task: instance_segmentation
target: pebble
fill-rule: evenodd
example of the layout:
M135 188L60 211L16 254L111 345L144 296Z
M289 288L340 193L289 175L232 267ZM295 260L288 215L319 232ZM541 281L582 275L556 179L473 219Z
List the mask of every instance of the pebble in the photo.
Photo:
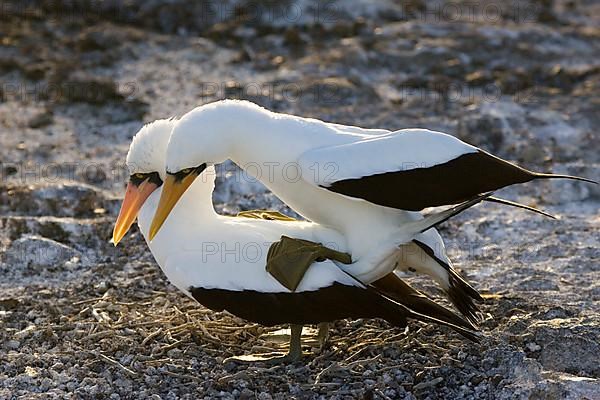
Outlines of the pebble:
M529 351L534 352L539 351L541 348L541 346L536 343L532 342L528 343L527 342L527 347Z
M413 389L415 390L419 390L434 386L442 382L444 378L440 377L438 377L431 380L418 383L419 384L414 385Z
M31 118L28 122L28 127L34 129L40 128L44 127L53 123L53 115L50 111L46 111L41 113L40 113Z
M20 342L17 340L10 340L5 343L5 347L11 350L15 350L19 348L21 346L21 342Z

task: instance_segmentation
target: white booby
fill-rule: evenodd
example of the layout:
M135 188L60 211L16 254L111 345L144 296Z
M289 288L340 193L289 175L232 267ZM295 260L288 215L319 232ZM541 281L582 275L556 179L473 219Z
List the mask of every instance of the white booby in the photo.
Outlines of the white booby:
M179 197L201 171L200 166L211 165L231 159L253 177L259 179L283 201L305 218L335 229L345 236L356 260L369 259L364 270L353 269L352 273L364 280L373 280L386 275L395 268L429 274L447 293L451 300L464 315L474 319L477 308L474 302L482 298L458 275L445 255L443 242L434 230L414 238L418 241L400 247L393 253L385 246L394 245L394 237L405 223L423 218L418 211L428 207L459 203L505 186L541 178L565 178L586 180L582 178L530 172L444 133L423 129L405 129L393 132L381 129L367 129L328 123L318 120L271 112L250 102L225 100L198 107L183 116L175 125L167 151L167 177L162 200L150 230L150 239L155 235ZM379 260L378 268L372 268L374 258Z
M226 310L242 318L266 325L290 323L292 327L290 351L286 356L276 360L296 360L300 355L300 334L302 325L322 323L344 318L382 318L395 326L405 327L407 318L446 325L472 340L477 340L474 325L432 301L405 283L392 273L375 282L362 283L350 276L331 260L316 262L310 266L295 291L287 289L265 270L267 251L272 243L279 241L283 235L312 242L334 244L340 251L353 252L340 233L312 222L284 222L220 216L214 210L212 203L215 173L213 167L202 168L206 172L190 185L154 239L147 242L155 258L168 279L183 292L205 306L215 310ZM113 232L115 246L123 237L137 216L141 233L147 238L152 218L158 206L162 183L166 178L165 172L166 145L174 120L161 120L145 126L133 139L127 158L127 165L131 173L126 195ZM477 202L477 200L408 224L418 231L444 220Z

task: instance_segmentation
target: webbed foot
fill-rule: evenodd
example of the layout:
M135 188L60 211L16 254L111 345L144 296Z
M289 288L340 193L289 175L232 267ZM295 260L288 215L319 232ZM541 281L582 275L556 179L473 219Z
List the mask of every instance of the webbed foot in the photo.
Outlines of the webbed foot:
M301 341L302 325L291 325L291 330L289 350L287 354L278 353L274 352L272 353L254 354L230 357L224 360L223 363L233 362L241 364L245 364L262 363L273 364L292 363L300 360L302 356Z

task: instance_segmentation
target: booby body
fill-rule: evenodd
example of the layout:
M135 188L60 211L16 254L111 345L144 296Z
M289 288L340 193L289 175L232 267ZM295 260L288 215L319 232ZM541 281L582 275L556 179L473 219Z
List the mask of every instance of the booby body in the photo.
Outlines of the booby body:
M249 102L224 101L201 107L185 115L173 128L178 136L195 139L193 143L182 145L175 140L169 148L168 158L173 160L173 165L168 166L168 171L196 170L197 165L184 160L201 158L202 147L208 152L205 159L211 164L218 163L230 158L265 185L296 211L308 219L333 228L343 233L353 251L353 259L365 261L364 265L371 265L375 259L380 261L380 268L360 271L357 264L352 272L361 279L369 281L382 277L395 268L406 271L428 272L431 268L425 268L419 264L409 265L401 260L429 260L428 255L417 246L409 245L402 247L395 257L389 257L390 253L402 244L402 224L422 219L421 213L401 211L361 201L322 189L305 180L304 174L330 174L328 162L313 166L318 170L311 170L312 166L303 166L297 162L299 156L310 148L343 143L383 132L382 130L365 130L286 115L272 113ZM451 265L446 256L443 242L438 233L433 230L417 238L434 252L437 258ZM448 272L438 266L439 271L431 275L446 291L450 289ZM204 143L204 136L201 131L215 139L216 143ZM340 135L322 135L323 131L338 132ZM302 176L294 175L298 171ZM388 243L387 249L382 243Z
M231 159L250 175L260 180L285 203L306 218L341 232L353 250L353 259L365 262L366 269L355 266L353 273L363 280L373 280L384 276L393 269L412 270L430 275L448 294L454 304L466 315L473 318L477 308L473 302L482 298L456 272L447 258L442 240L434 230L414 238L419 244L404 241L403 227L423 217L418 211L428 207L453 204L468 200L482 193L540 178L566 178L586 180L582 178L530 172L444 133L423 129L405 129L393 132L381 129L370 129L327 123L319 120L272 112L246 101L229 101L225 100L199 107L184 115L174 127L167 151L167 172L173 179L166 182L165 195L150 230L150 238L157 232L177 198L201 171L198 166L219 163Z
M267 251L271 244L279 240L282 235L337 246L338 250L351 252L343 235L336 231L311 222L298 222L269 221L220 216L214 210L212 203L212 192L214 188L214 169L208 166L201 179L195 180L173 209L170 218L152 241L148 241L149 247L164 273L176 287L205 306L217 310L226 310L245 319L267 325L287 323L298 325L326 322L342 318L374 317L383 318L397 326L405 326L407 317L447 325L469 338L475 339L471 324L425 297L392 274L381 281L381 289L374 288L353 278L332 261L317 262L310 266L296 290L292 292L271 276L265 269ZM158 121L143 128L133 140L126 162L133 172L122 208L115 227L113 241L118 243L133 221L132 216L137 215L141 233L148 239L151 220L158 205L164 173L165 153L160 154L169 137L172 121ZM445 220L460 209L441 213L432 219L433 223ZM146 196L149 179L156 181L156 188ZM293 336L299 341L298 330L294 327ZM141 192L145 194L145 199L139 199Z
M270 244L284 235L326 244L343 252L348 251L344 237L337 232L314 223L299 221L292 223L220 216L215 212L212 202L215 174L214 167L208 167L206 173L188 189L190 195L182 196L169 221L153 241L147 240L150 224L157 207L164 179L165 149L174 120L159 120L143 127L135 137L127 157L127 164L131 177L127 193L131 193L131 187L146 187L151 180L154 190L136 203L140 206L131 213L126 213L126 207L122 208L119 220L124 220L124 214L137 216L140 231L146 240L153 255L171 282L181 290L189 294L190 282L194 282L196 273L203 287L217 287L240 291L242 286L228 285L226 278L230 277L251 290L278 291L284 287L266 273L263 260ZM206 264L205 268L211 268L211 262L199 263L200 255L206 259L212 258L220 264L217 278L214 273L206 274L201 264ZM133 221L129 216L126 226L116 227L114 241L118 243ZM191 257L196 263L181 263L176 267L168 268L178 259ZM315 289L311 279L304 279L299 290ZM233 268L237 274L224 273L227 268ZM239 274L249 274L245 279L240 278ZM125 204L131 204L126 196ZM184 271L180 265L188 266ZM344 273L344 280L350 279Z

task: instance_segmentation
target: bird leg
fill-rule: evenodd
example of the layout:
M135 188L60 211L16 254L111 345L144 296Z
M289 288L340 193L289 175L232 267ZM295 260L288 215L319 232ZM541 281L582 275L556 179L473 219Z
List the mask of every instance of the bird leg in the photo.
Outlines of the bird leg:
M329 336L329 331L330 325L327 321L322 323L318 324L318 330L317 339L320 347L319 349L321 352L327 343Z
M302 329L302 325L298 325L292 324L291 327L291 333L288 353L284 357L283 362L294 362L300 359L302 355L301 338Z
M259 362L263 362L271 364L290 363L298 361L302 356L301 337L302 329L302 325L291 324L291 331L288 354L283 355L280 353L266 353L262 354L248 355L230 357L224 360L223 363L232 362L246 364L250 364Z

